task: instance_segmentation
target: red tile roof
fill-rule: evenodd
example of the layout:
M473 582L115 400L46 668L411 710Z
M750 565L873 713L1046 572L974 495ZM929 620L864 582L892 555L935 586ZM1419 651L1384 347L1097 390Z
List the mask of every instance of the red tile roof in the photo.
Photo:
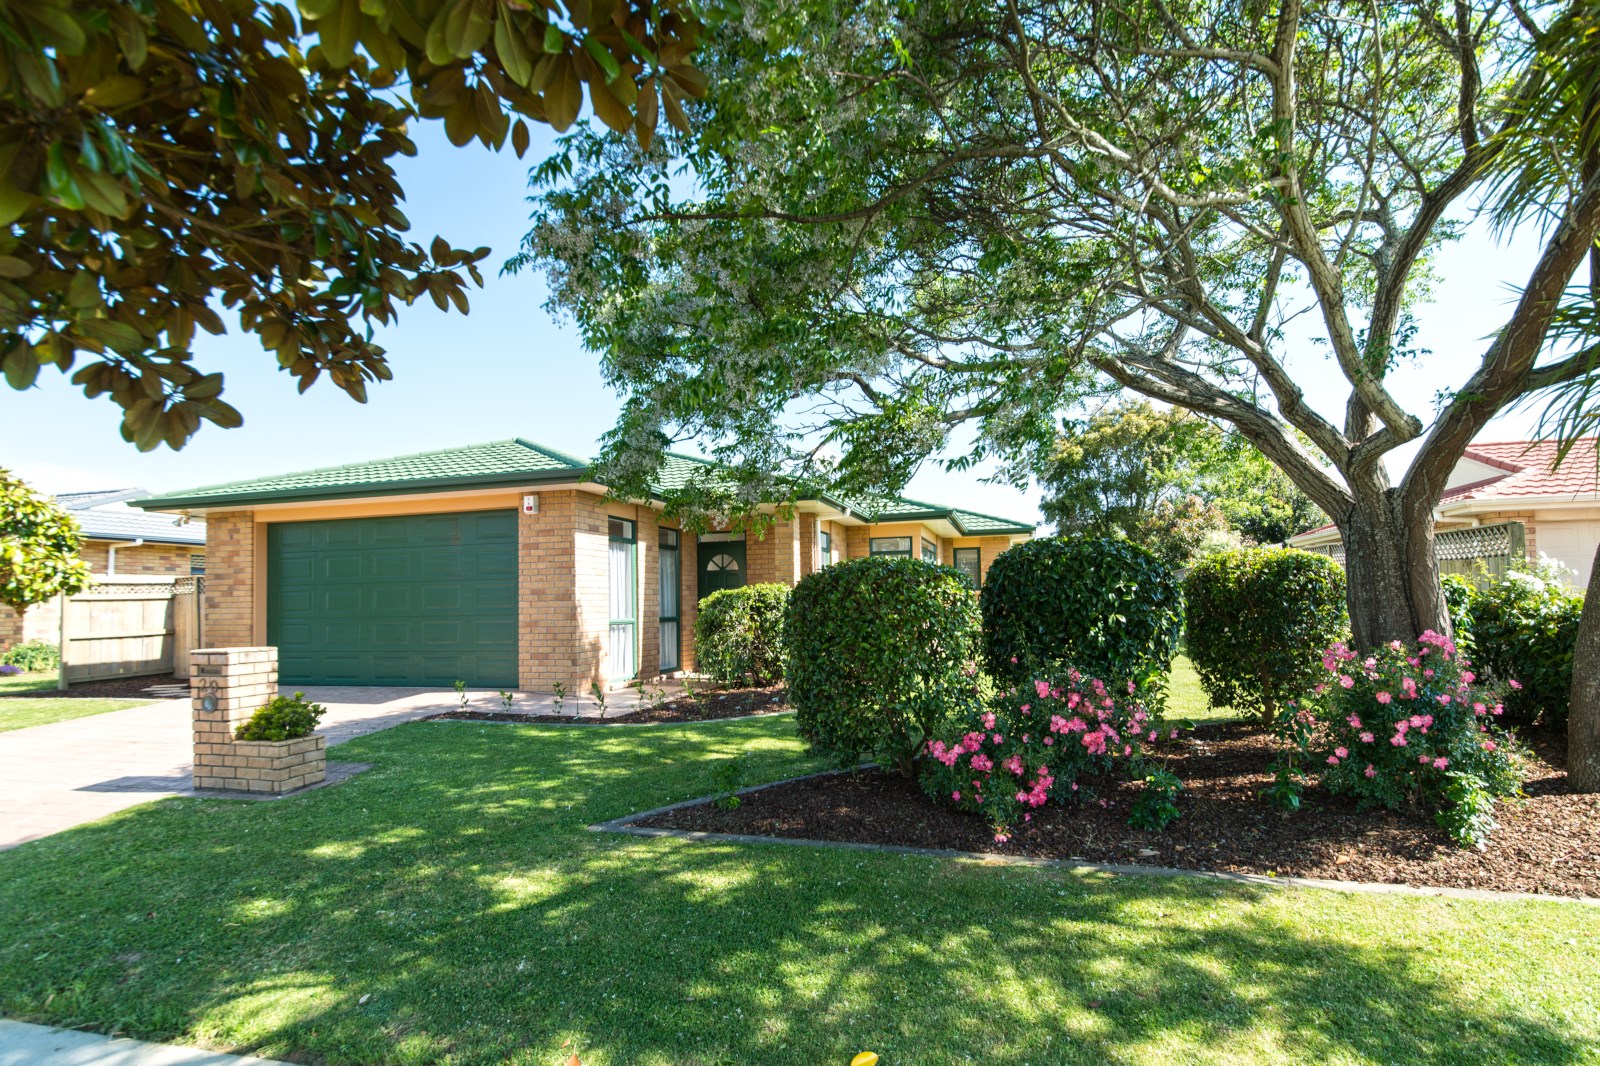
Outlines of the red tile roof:
M1440 506L1475 500L1511 499L1529 497L1600 495L1600 454L1595 436L1577 439L1558 467L1552 469L1559 447L1554 440L1474 442L1463 452L1463 457L1505 472L1501 474L1451 488L1441 497ZM1300 532L1297 537L1333 529L1332 523Z
M1494 442L1473 442L1465 451L1463 457L1506 471L1503 475L1456 487L1445 493L1442 503L1456 503L1468 500L1526 497L1600 495L1600 461L1594 436L1577 440L1558 467L1554 467L1559 445L1552 440Z

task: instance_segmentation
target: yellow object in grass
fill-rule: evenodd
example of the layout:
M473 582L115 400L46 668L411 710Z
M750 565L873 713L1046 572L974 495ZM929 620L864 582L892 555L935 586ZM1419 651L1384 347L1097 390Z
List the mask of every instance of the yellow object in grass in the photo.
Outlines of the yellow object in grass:
M864 1051L855 1055L851 1061L850 1066L877 1066L880 1057L874 1052L868 1051Z

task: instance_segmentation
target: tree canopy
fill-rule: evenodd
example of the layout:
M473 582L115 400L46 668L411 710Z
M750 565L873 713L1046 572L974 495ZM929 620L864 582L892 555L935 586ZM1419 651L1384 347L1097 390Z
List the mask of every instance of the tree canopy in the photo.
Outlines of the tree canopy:
M465 288L488 249L464 250L436 237L428 247L409 241L393 159L415 153L406 125L414 117L441 119L451 142L528 148L530 121L569 128L586 98L603 123L650 145L660 114L683 127L682 99L703 92L704 78L688 61L700 26L681 0L570 0L564 7L505 0L241 0L13 0L0 16L0 368L12 388L28 389L44 365L68 372L90 397L106 395L123 409L122 435L142 449L183 445L205 420L227 428L242 418L222 397L223 376L193 364L195 329L220 334L227 309L305 389L323 376L357 400L391 373L371 328L419 297L466 312Z
M20 610L62 594L73 595L86 587L90 579L89 565L79 557L81 533L77 522L50 497L38 492L0 467L0 604Z
M1242 439L1179 407L1159 410L1147 401L1121 403L1067 422L1036 475L1046 495L1040 508L1062 533L1123 536L1146 547L1169 566L1185 567L1208 540L1224 540L1231 532L1235 542L1276 543L1325 520L1309 499Z
M1582 111L1562 104L1588 88L1558 74L1553 41L1571 39L1583 5L1525 8L1495 0L1419 0L1415 3L1021 0L996 5L754 1L710 38L701 60L713 86L689 133L644 152L588 131L568 138L564 163L535 172L545 186L518 267L539 264L628 402L605 452L615 485L641 484L667 440L699 436L748 472L787 464L843 482L892 487L965 421L976 425L976 448L957 462L998 455L1026 470L1051 444L1059 417L1087 394L1123 387L1230 424L1339 524L1349 553L1352 628L1361 644L1447 626L1432 553L1432 510L1464 445L1506 405L1592 372L1600 344L1552 329L1561 311L1589 297L1568 290L1600 230L1600 178L1580 166ZM1412 311L1432 281L1435 257L1476 204L1504 192L1507 212L1544 238L1531 272L1504 280L1522 293L1464 381L1440 382L1443 406L1428 423L1385 383L1399 362L1425 358ZM1308 322L1347 385L1345 396L1308 398L1290 366L1296 319ZM1382 457L1421 437L1420 450L1396 484Z

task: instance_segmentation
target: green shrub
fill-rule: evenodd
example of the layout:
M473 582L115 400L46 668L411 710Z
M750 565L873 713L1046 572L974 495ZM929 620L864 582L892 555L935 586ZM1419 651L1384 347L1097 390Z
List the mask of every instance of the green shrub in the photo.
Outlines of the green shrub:
M1265 722L1272 722L1279 707L1304 695L1322 678L1322 650L1344 638L1348 630L1345 577L1339 566L1327 555L1295 550L1244 548L1215 553L1195 563L1184 580L1187 652L1212 703L1258 714Z
M276 696L235 729L236 739L252 741L278 741L294 739L310 735L326 711L325 706L305 700L303 692L295 692L292 697Z
M819 748L836 754L847 764L867 754L908 774L919 747L954 713L969 708L976 697L979 618L969 581L959 570L910 559L869 557L836 564L804 578L792 591L785 627L788 692L800 732Z
M26 672L54 670L60 666L60 651L58 646L49 642L37 640L15 644L0 657L0 663L15 666Z
M788 586L774 583L765 583L718 591L700 601L695 624L696 663L700 671L721 682L732 683L747 679L757 685L774 684L783 678L783 624L790 593Z
M1470 659L1476 657L1476 651L1472 637L1472 606L1477 593L1477 584L1461 574L1446 574L1441 577L1441 585L1448 614L1451 620L1453 639L1462 655Z
M1504 702L1507 722L1528 725L1540 721L1560 729L1565 726L1579 623L1584 597L1567 589L1549 566L1528 571L1514 570L1471 594L1466 606L1470 616L1470 644L1474 664L1510 686Z
M985 662L995 678L1010 683L1061 675L1066 668L1076 668L1088 676L1135 683L1159 702L1161 688L1182 629L1181 592L1176 575L1150 552L1125 540L1102 538L1048 538L1025 542L1002 553L993 561L980 596Z

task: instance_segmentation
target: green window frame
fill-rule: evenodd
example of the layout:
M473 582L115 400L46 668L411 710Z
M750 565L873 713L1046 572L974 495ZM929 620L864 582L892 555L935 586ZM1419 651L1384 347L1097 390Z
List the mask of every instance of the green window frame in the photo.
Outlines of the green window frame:
M660 670L664 673L679 669L681 665L680 616L682 589L680 534L678 530L663 527L659 532L658 580L659 584L659 630Z
M638 609L637 526L633 520L608 517L608 561L609 619L608 676L613 680L626 680L638 673Z
M869 555L876 556L912 558L912 537L881 537L869 539Z
M980 586L982 578L981 559L981 551L978 547L954 548L954 566L969 577L975 587Z

